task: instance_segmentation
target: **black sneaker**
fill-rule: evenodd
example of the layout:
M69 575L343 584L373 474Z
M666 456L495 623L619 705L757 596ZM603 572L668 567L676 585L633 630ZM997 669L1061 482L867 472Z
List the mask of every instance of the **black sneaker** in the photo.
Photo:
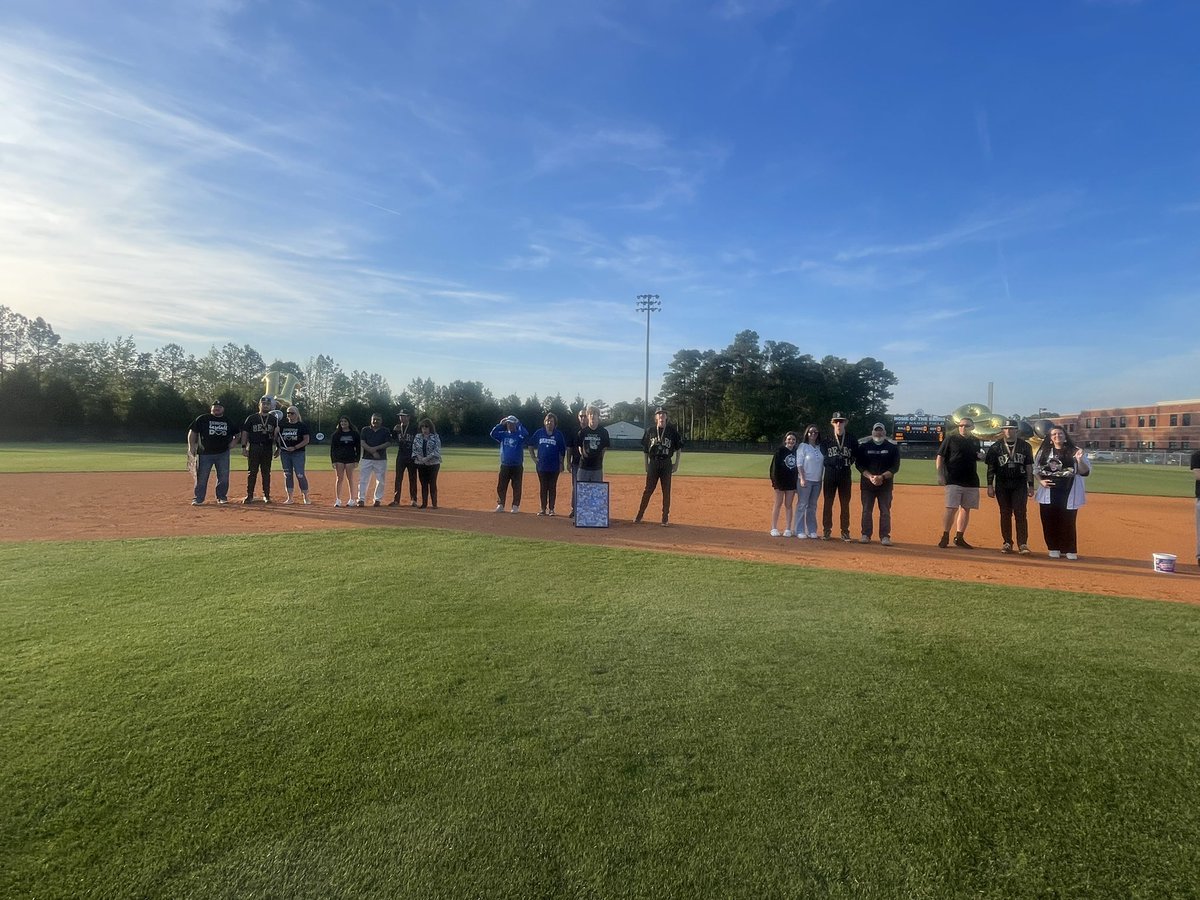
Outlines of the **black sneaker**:
M1003 544L1000 552L1003 554L1013 554L1013 547L1011 543L1006 543Z
M240 502L244 505L249 505L253 503L253 497L247 496Z
M964 549L974 549L973 545L970 545L960 534L954 538L954 543L956 547Z
M374 500L372 506L375 507L380 507L382 503L378 500Z
M852 540L849 531L844 531L846 532L842 532L841 538L843 542L849 543Z
M940 548L944 549L948 548L949 544L949 538L947 534L943 534L937 545Z
M830 532L824 532L820 540L827 541L831 540L831 536Z
M399 501L397 500L393 500L387 505L390 507L395 507L399 506Z

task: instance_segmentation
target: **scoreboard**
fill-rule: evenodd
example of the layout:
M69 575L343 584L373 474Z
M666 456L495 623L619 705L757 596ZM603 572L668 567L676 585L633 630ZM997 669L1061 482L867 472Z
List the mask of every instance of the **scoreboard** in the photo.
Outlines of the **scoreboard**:
M895 416L894 421L894 440L900 444L909 444L940 445L945 436L946 418L942 416L909 415L911 416Z

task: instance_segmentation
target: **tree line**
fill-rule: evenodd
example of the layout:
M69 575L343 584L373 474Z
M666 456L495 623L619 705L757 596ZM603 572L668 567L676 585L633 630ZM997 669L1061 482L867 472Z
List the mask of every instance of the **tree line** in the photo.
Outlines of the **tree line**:
M266 358L249 344L227 343L196 357L174 342L150 352L139 351L131 335L109 341L65 342L41 316L31 319L0 304L0 437L10 440L60 439L68 433L79 439L172 439L219 396L232 416L253 409L264 389L263 374L269 371L293 378L295 402L315 429L329 430L340 414L361 425L375 411L390 419L401 409L433 420L443 435L479 438L504 415L514 414L533 427L550 411L570 429L577 411L589 402L600 408L604 421L642 422L642 398L608 404L603 399L565 398L560 395L495 397L482 382L457 380L443 386L418 376L397 394L380 374L342 368L332 357L322 354L302 362ZM880 362L870 358L854 363L828 356L818 362L788 342L760 341L755 331L742 331L724 351L680 350L664 374L663 391L651 404L664 404L689 439L750 442L778 440L782 433L810 421L827 421L833 409L843 410L862 431L883 415L896 378Z

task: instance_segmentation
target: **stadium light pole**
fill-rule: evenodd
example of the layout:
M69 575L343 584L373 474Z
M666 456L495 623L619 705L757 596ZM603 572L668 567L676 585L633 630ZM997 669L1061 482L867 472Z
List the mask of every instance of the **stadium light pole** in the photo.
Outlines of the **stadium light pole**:
M652 312L661 310L660 296L656 294L639 294L637 298L637 311L646 313L646 356L645 379L643 406L643 427L648 427L648 400L649 378L650 342L650 316Z

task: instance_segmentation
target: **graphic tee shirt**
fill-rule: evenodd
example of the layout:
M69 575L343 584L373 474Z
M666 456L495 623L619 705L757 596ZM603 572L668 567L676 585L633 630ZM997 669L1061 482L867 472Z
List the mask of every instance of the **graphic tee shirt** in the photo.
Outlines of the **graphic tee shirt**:
M669 459L677 450L682 448L682 440L679 432L674 424L668 422L661 430L656 425L646 429L642 438L642 449L653 460Z
M536 471L541 472L556 472L562 470L562 464L567 448L566 440L561 430L556 429L550 434L543 428L535 432L528 440L529 446L535 447L536 455Z
M249 435L249 443L253 445L270 445L274 442L273 438L274 430L278 422L277 418L270 412L263 414L255 413L250 415L243 424L242 429Z
M788 449L785 445L776 450L769 468L769 476L774 489L782 491L793 491L797 489L799 473L795 449Z
M591 471L602 469L604 452L610 445L610 438L607 429L584 426L579 433L576 443L581 455L580 468Z
M221 454L228 451L234 436L231 423L224 415L217 416L207 413L196 418L191 424L189 430L198 434L198 454Z
M937 454L942 458L947 485L979 488L980 484L977 466L981 444L975 437L958 434L951 434L945 438Z
M290 449L294 448L305 436L310 434L310 430L306 424L302 422L294 423L282 423L279 427L280 436L284 446ZM302 448L295 452L303 453L306 448Z

